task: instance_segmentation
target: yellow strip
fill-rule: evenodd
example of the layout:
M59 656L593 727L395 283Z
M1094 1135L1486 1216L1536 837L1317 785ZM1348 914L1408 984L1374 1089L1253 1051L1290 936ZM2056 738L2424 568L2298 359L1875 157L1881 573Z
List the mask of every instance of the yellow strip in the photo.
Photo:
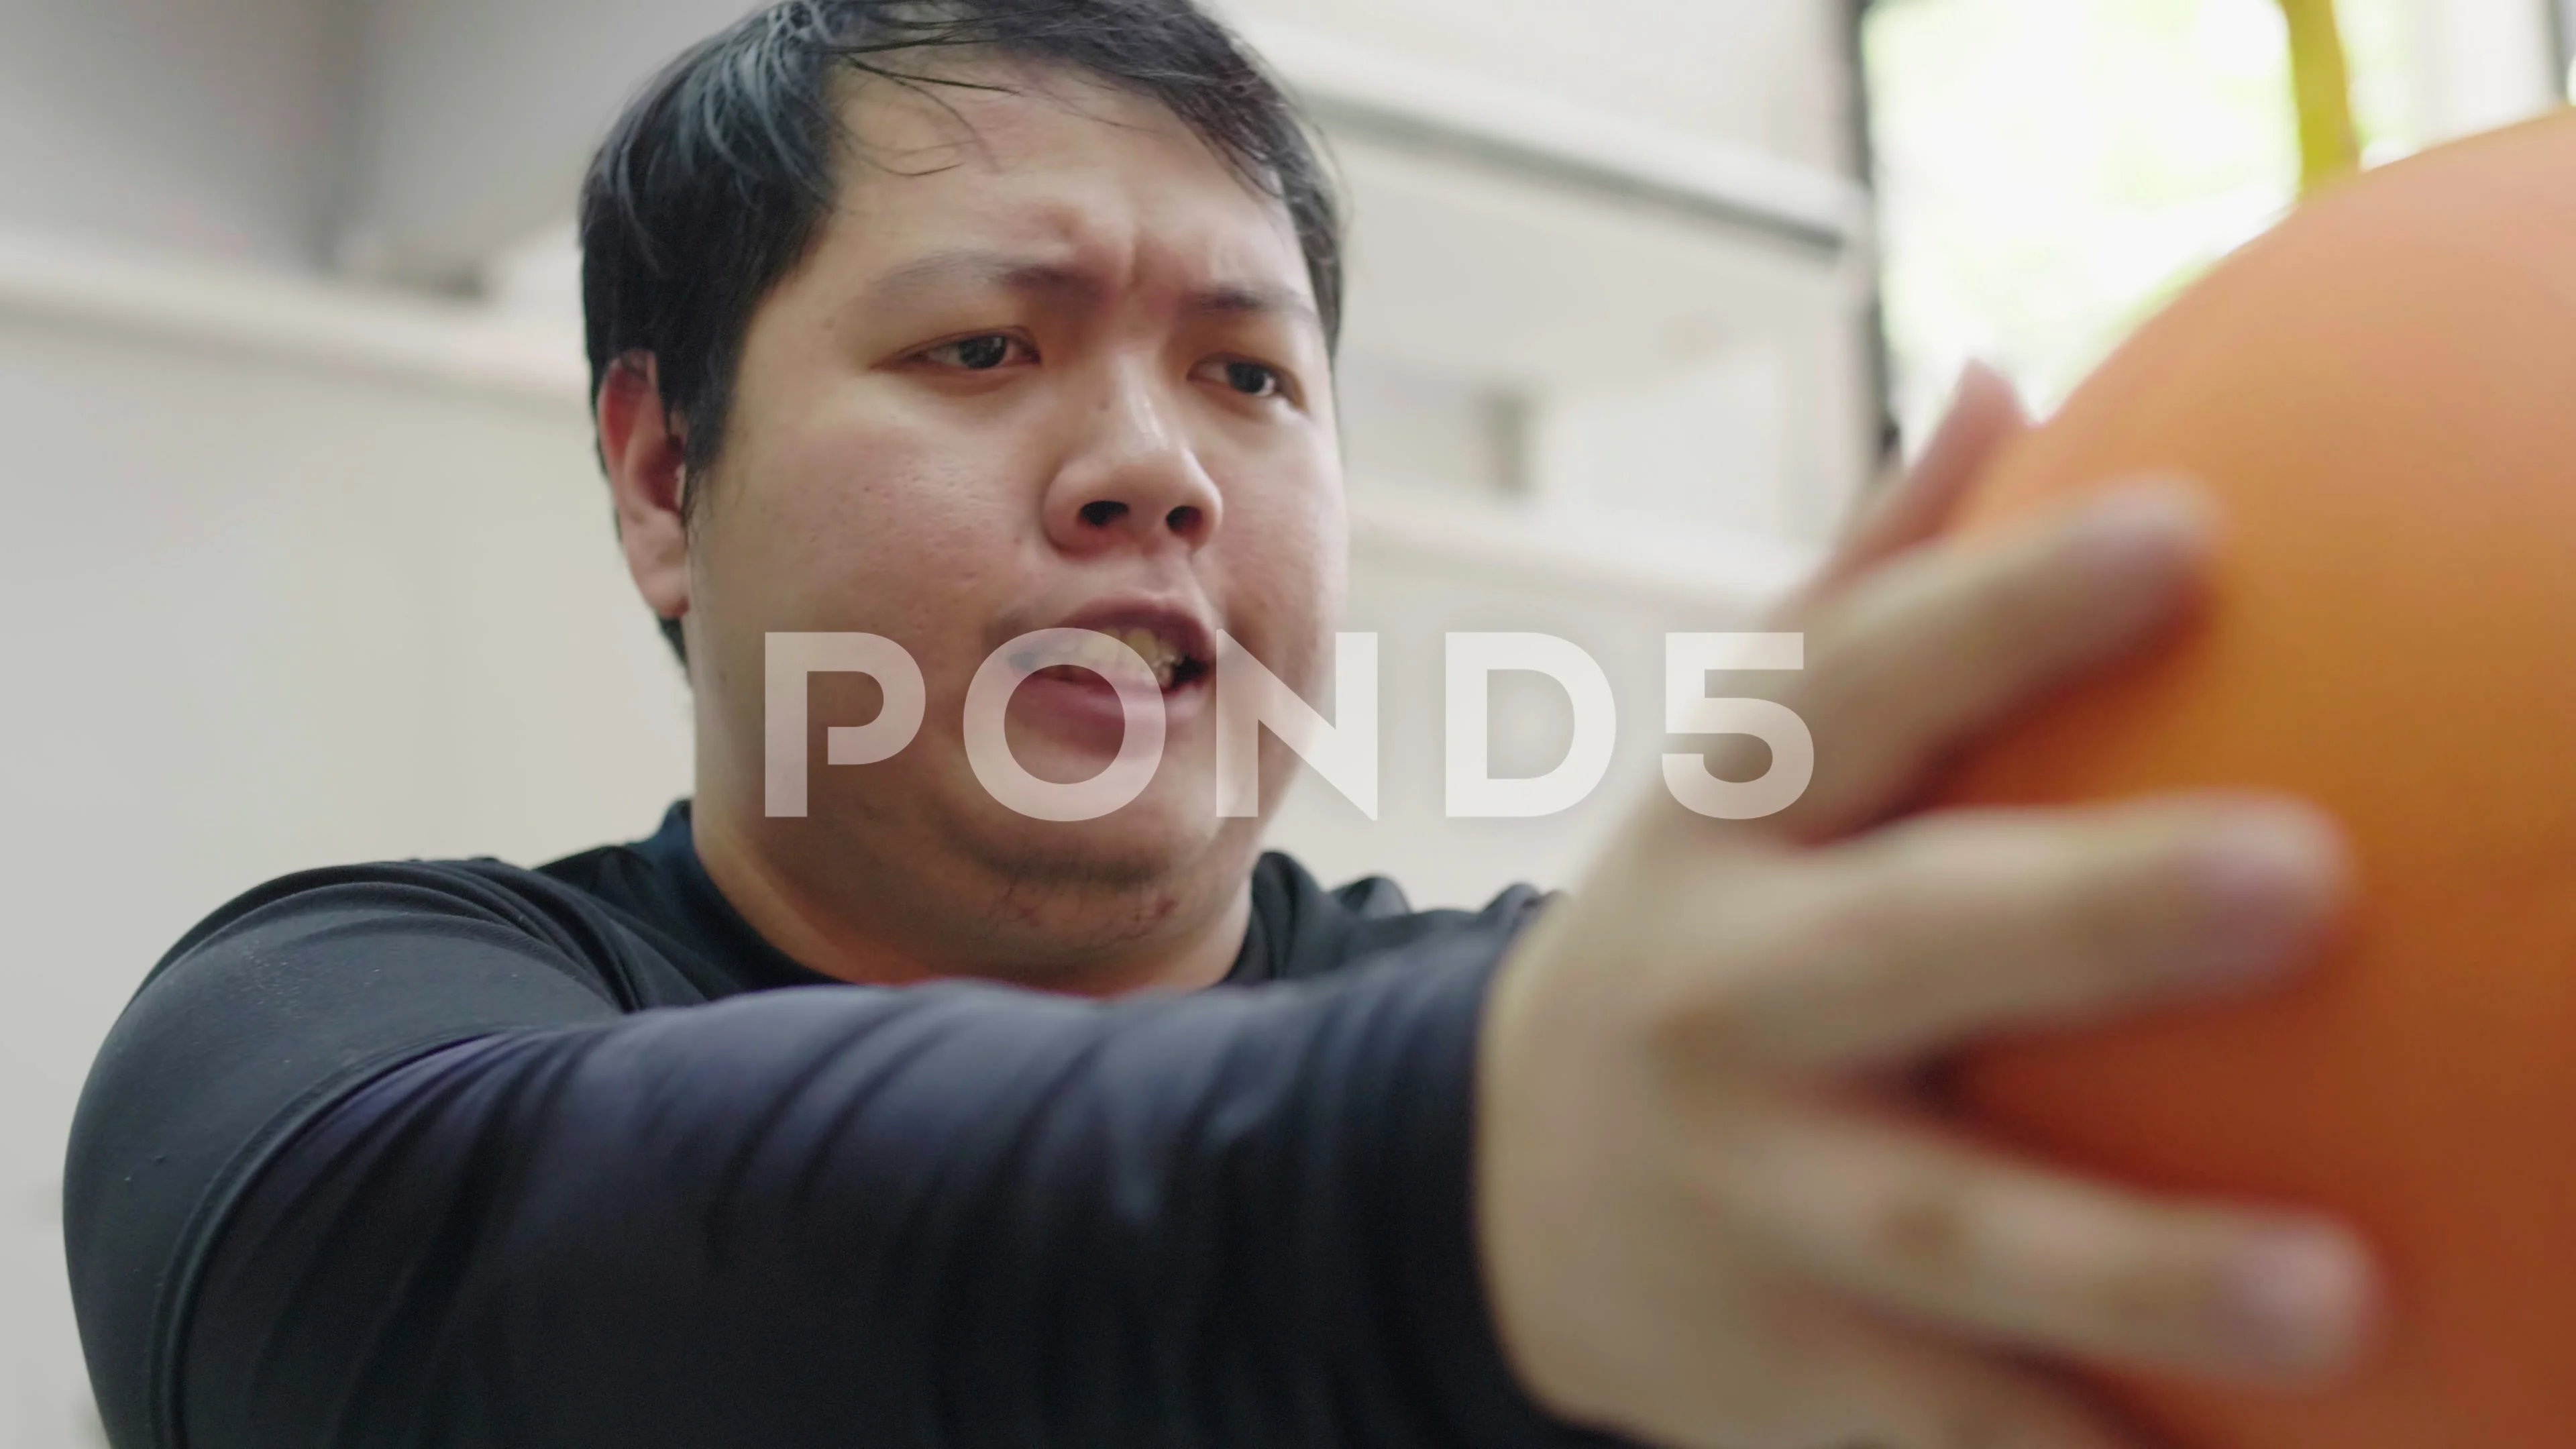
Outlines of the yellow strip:
M2279 0L2288 24L2302 164L2302 191L2309 193L2360 168L2360 145L2351 102L2348 64L2336 18L2334 0Z

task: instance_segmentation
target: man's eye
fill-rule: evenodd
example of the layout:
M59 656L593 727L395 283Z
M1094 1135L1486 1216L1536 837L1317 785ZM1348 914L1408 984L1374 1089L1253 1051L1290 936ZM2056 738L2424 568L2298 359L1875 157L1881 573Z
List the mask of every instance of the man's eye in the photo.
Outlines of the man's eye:
M1238 393L1252 397L1278 396L1284 392L1283 379L1277 370L1262 364L1243 361L1229 361L1224 364L1224 375L1227 386Z
M1022 346L1017 339L1001 334L989 334L943 344L929 349L921 355L931 362L968 371L990 371L1014 360L1014 349Z

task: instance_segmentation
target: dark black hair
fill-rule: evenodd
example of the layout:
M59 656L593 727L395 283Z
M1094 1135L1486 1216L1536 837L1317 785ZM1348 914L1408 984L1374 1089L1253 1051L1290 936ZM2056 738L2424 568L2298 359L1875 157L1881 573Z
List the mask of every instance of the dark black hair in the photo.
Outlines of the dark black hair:
M688 474L682 512L696 516L702 486L722 447L742 344L755 309L806 257L837 197L841 164L851 145L839 106L846 78L867 75L913 87L973 84L921 73L920 60L944 52L975 52L1078 69L1163 104L1222 156L1246 183L1282 201L1292 217L1329 344L1338 340L1342 293L1341 208L1296 106L1248 50L1190 0L787 0L743 20L676 59L625 111L594 160L582 192L580 218L587 347L594 399L611 369L638 352L654 358L660 402L681 430ZM664 632L679 647L678 621L664 620Z

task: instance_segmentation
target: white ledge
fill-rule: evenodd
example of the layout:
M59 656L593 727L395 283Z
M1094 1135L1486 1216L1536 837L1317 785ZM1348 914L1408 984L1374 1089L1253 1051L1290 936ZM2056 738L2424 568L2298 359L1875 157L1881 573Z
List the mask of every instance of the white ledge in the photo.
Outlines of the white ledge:
M585 406L588 376L575 339L562 329L502 310L0 228L0 321L15 318L103 330L334 371L356 372L572 408ZM1488 581L1544 583L1572 591L1738 614L1757 608L1800 580L1816 561L1814 550L1750 535L1676 537L1606 520L1549 517L1392 482L1373 487L1362 481L1351 490L1352 537L1358 552L1410 566L1451 569Z
M355 369L464 389L584 406L589 385L578 336L496 308L436 299L0 226L0 316L68 323L336 369Z
M1579 594L1710 613L1724 624L1736 624L1770 605L1806 579L1824 557L1821 549L1749 533L1663 533L1641 520L1563 517L1357 479L1349 501L1354 552L1411 566L1462 571L1485 582L1507 586L1538 585Z
M1871 211L1867 189L1842 174L1359 46L1292 25L1248 19L1240 26L1248 42L1275 67L1327 131L1520 173L1527 177L1672 209L1778 241L1832 261L1867 246Z

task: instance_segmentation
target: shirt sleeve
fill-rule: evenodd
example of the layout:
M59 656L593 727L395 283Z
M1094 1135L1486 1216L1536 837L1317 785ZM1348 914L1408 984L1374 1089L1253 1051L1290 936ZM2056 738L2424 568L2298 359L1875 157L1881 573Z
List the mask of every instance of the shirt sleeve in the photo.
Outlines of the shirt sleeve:
M1495 1343L1475 1254L1469 1191L1475 1027L1507 930L1459 930L1327 980L1098 1004L982 986L800 988L681 1009L625 1011L557 934L485 903L372 885L312 891L187 949L128 1009L85 1096L66 1191L75 1297L110 1433L121 1449L346 1449L350 1446L888 1446L1498 1446L1606 1443L1553 1424L1521 1393Z

